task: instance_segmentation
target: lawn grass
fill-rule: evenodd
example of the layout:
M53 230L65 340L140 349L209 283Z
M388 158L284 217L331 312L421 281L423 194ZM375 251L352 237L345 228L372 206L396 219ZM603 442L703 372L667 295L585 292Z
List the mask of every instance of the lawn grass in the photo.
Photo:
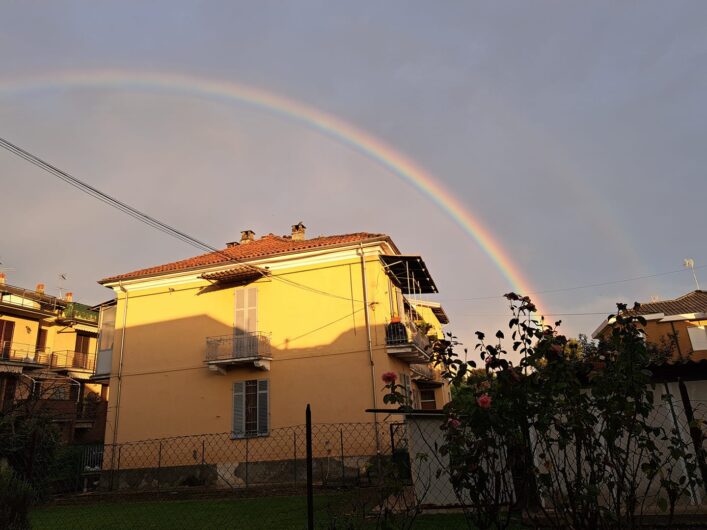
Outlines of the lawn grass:
M105 530L131 528L136 530L149 529L295 529L306 528L306 498L302 496L290 497L268 497L229 499L172 500L141 502L104 502L91 504L51 506L35 508L31 515L32 528L57 530L68 529ZM466 528L463 516L459 514L443 514L439 515L420 515L416 521L415 528L420 530L437 528L454 529ZM326 528L331 518L331 508L336 509L346 503L346 499L335 495L320 495L315 498L315 521L317 527ZM354 524L357 529L362 522L358 520Z

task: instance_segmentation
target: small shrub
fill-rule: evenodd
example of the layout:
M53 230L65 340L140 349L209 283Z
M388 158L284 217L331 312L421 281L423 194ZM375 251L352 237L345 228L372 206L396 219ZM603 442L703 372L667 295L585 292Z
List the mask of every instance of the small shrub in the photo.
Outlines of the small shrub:
M20 530L29 529L30 525L28 517L30 508L34 494L33 490L28 483L18 478L12 470L6 465L0 464L0 528L11 530Z

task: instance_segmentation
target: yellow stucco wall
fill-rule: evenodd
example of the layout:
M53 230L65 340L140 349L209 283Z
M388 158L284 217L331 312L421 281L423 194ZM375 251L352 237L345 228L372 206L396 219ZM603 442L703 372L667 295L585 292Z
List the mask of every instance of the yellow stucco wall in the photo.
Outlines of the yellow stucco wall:
M364 410L373 407L373 392L377 407L383 407L383 384L380 377L384 371L409 372L408 364L388 355L385 343L385 326L391 317L390 283L376 254L366 260L366 270L375 379L372 383L364 310L361 263L358 258L283 268L272 273L279 278L260 279L248 287L258 287L258 330L271 333L271 370L265 371L248 366L231 367L225 376L211 371L205 366L206 337L232 334L236 287L214 287L207 281L195 279L189 283L164 283L153 288L137 289L138 285L129 286L121 387L118 392L118 378L126 294L116 285L117 303L115 339L112 358L111 397L105 440L112 443L118 397L121 401L117 442L195 434L229 432L232 427L232 386L234 381L268 378L270 387L270 429L303 424L306 404L311 403L314 423L371 422L374 418ZM314 290L303 289L287 282L295 282Z

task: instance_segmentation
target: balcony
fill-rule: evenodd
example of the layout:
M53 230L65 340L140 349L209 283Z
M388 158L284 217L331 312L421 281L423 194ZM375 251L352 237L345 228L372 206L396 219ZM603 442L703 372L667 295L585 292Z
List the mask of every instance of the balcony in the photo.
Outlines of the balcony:
M412 322L391 322L386 327L386 344L388 354L407 362L425 364L430 361L430 356L428 352L430 348L430 342L426 335L419 331Z
M206 337L206 362L210 370L222 372L227 368L239 365L250 365L265 370L269 370L271 357L270 340L270 333L262 332L239 332L229 335Z
M17 363L21 363L35 365L49 365L49 356L48 349L39 349L32 345L12 342L8 341L0 342L0 361L9 361Z
M438 375L437 371L433 369L430 365L426 364L411 364L410 369L413 375L413 378L417 379L418 378L427 381L434 381L438 380Z
M99 315L97 311L90 310L90 307L83 304L73 302L69 302L62 315L62 320L67 321L80 321L93 324L97 324Z
M84 371L93 373L95 369L95 362L96 358L95 354L76 352L68 350L52 352L50 356L50 368L58 370Z

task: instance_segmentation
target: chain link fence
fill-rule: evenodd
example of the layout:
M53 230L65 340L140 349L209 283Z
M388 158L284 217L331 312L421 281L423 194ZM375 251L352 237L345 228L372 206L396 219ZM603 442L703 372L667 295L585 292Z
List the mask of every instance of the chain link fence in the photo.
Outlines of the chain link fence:
M267 436L238 438L228 432L138 441L114 445L68 446L61 448L48 480L51 500L32 509L31 518L32 528L278 528L303 528L307 526L307 430L305 425L272 430ZM364 423L316 424L311 427L311 470L316 528L400 527L405 528L470 528L467 515L474 502L452 486L451 475L455 464L440 448L445 444L444 415L420 412L386 417L387 421ZM699 465L691 471L700 475L705 472L703 443L707 418L707 401L691 401L688 408L678 397L662 401L652 412L651 423L685 442ZM547 506L553 503L549 493L537 485L531 493L523 480L528 470L518 470L515 449L502 448L497 459L477 462L479 469L495 473L493 497L487 500L501 505L503 510L523 512L523 507L534 497ZM676 506L676 514L704 514L707 507L706 495L702 486L684 490ZM659 492L654 484L645 484L641 500L645 514L654 513ZM544 438L536 433L529 448L536 468L541 468L548 452L540 443ZM687 466L678 459L662 473L687 473ZM562 471L571 474L577 471L576 465L567 460ZM519 525L533 522L521 515L516 521Z

